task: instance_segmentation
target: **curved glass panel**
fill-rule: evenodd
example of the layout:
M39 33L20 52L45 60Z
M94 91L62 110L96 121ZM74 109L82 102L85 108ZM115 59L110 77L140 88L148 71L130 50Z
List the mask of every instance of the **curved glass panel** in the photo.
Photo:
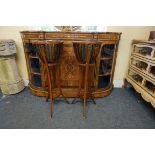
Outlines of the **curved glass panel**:
M113 59L115 48L115 44L107 44L103 46L101 51L100 60L99 68L98 83L98 88L106 88L110 86L111 79L112 77L111 78L112 74L112 67Z

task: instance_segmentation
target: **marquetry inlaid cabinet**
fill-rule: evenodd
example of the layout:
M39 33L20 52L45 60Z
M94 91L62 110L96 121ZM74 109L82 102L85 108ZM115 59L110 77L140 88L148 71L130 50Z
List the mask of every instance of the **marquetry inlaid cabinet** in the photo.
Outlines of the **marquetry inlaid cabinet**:
M134 87L137 92L141 94L141 95L146 101L151 103L154 108L155 106L155 41L142 41L134 40L132 44L132 52L129 67L126 79L125 78L125 87L127 83L126 82L128 82Z
M29 87L33 94L39 96L46 96L46 89L47 83L44 74L45 71L43 66L41 66L40 61L36 53L36 51L32 44L32 41L37 40L63 40L64 42L63 53L61 57L60 65L61 71L61 85L63 89L64 94L68 97L73 97L77 94L79 78L78 77L79 70L77 61L74 54L72 42L78 40L98 40L103 42L101 51L96 61L95 77L94 81L95 89L94 93L96 97L101 97L109 95L113 87L113 78L117 53L118 44L120 39L121 33L105 32L107 33L95 32L62 32L58 31L56 32L34 31L22 31L21 33L25 54L26 59L29 78Z

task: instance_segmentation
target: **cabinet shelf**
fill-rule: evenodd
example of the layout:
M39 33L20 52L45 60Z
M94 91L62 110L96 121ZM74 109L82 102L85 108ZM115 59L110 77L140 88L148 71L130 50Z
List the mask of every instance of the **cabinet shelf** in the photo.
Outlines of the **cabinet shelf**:
M32 67L31 70L32 73L40 74L40 68L38 67L39 68L35 67Z
M35 86L40 87L41 85L41 76L37 74L31 74L31 83Z
M37 72L31 71L32 74L41 75L41 74Z
M39 59L38 56L33 55L29 55L30 58L33 59Z
M114 57L102 57L104 58L100 58L100 60L110 60Z
M102 74L97 75L99 76L106 76L111 75L111 74L110 70L109 72Z

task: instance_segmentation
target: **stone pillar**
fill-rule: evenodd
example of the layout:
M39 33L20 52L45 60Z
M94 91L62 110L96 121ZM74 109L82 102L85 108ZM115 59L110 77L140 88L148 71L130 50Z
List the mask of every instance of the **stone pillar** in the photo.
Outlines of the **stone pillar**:
M14 94L18 93L24 89L24 83L21 77L19 76L17 66L15 60L16 53L16 49L15 42L12 40L0 40L0 87L2 91L3 94L7 95Z

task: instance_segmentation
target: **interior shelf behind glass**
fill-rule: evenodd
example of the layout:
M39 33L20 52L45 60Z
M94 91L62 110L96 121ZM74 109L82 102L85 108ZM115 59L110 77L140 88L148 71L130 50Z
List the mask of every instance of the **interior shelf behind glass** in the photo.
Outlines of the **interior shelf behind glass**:
M31 68L32 72L35 73L40 73L40 68L39 59L32 58L31 60L30 58Z
M100 61L99 72L99 76L104 75L111 74L112 64L112 60L102 60Z
M31 75L32 81L32 83L34 86L41 87L41 76L39 75L33 74Z
M24 46L26 46L27 52L29 52L30 56L38 57L37 56L37 54L35 46L30 43L28 43Z
M115 47L115 44L105 44L107 45L103 45L101 52L101 59L104 58L113 58L114 51Z

